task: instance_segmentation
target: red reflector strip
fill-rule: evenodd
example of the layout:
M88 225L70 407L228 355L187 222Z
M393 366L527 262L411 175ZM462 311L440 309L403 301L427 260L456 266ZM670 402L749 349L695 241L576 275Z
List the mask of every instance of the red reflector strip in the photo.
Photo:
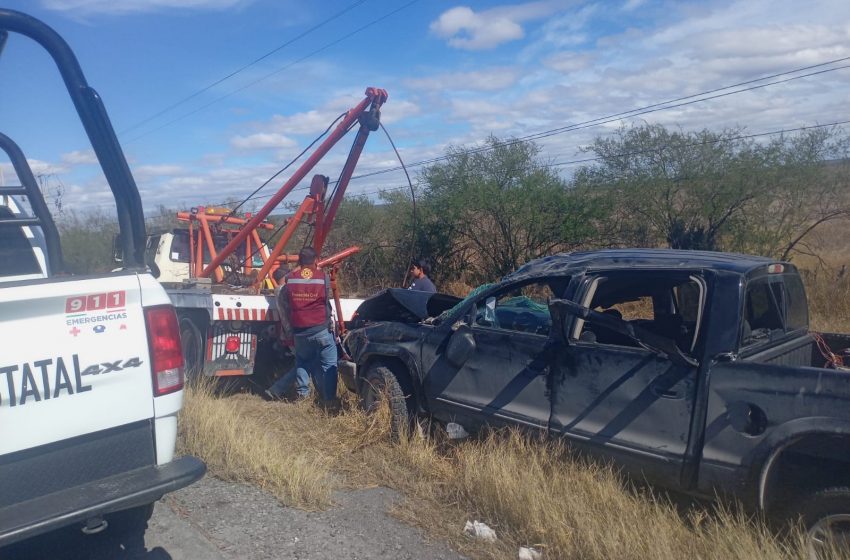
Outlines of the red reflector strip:
M245 369L231 369L229 370L219 370L214 373L214 376L240 376L245 375Z
M218 307L216 317L219 320L242 321L272 321L276 320L276 313L272 309L250 308L230 308Z

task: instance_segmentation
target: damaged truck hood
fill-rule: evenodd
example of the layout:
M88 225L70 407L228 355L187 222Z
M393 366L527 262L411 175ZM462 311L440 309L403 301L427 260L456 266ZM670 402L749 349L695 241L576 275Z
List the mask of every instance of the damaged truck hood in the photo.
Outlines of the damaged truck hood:
M407 323L417 323L431 317L435 317L458 303L461 298L439 293L433 293L397 288L390 288L380 292L363 302L358 308L351 327L356 328L368 322L389 321Z

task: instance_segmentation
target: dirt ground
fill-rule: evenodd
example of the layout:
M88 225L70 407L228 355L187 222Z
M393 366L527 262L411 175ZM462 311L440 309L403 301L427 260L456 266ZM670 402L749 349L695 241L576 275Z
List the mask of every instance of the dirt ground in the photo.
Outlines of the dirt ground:
M157 503L146 534L143 549L128 550L132 536L110 535L108 530L94 537L84 537L77 531L65 531L44 535L11 549L0 549L0 560L44 559L67 560L186 560L349 559L354 560L379 559L416 559L453 560L463 558L444 544L430 541L418 530L395 520L388 512L398 495L384 487L337 493L334 497L335 507L323 512L308 512L283 506L271 495L251 485L230 483L207 477L197 483L167 496Z

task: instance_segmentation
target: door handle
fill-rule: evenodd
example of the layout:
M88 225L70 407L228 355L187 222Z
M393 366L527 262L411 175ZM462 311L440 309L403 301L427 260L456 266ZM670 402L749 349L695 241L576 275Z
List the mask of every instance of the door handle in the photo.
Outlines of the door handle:
M684 392L664 388L658 385L653 384L650 388L652 394L659 398L674 399L680 399L684 397Z

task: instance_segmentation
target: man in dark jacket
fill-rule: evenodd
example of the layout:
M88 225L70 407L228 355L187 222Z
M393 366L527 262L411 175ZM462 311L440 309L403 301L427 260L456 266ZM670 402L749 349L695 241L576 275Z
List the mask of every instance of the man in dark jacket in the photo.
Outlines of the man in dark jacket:
M335 402L337 386L337 351L334 337L329 329L331 317L328 297L330 292L328 276L316 266L316 251L307 246L299 254L299 267L286 275L284 286L281 290L278 299L281 309L282 320L286 320L293 333L296 362L296 378L304 379L309 373L320 399L327 405ZM276 387L269 389L273 394Z
M426 259L420 259L413 262L410 269L412 280L407 289L433 293L437 291L435 286L428 276L430 273L430 265Z

